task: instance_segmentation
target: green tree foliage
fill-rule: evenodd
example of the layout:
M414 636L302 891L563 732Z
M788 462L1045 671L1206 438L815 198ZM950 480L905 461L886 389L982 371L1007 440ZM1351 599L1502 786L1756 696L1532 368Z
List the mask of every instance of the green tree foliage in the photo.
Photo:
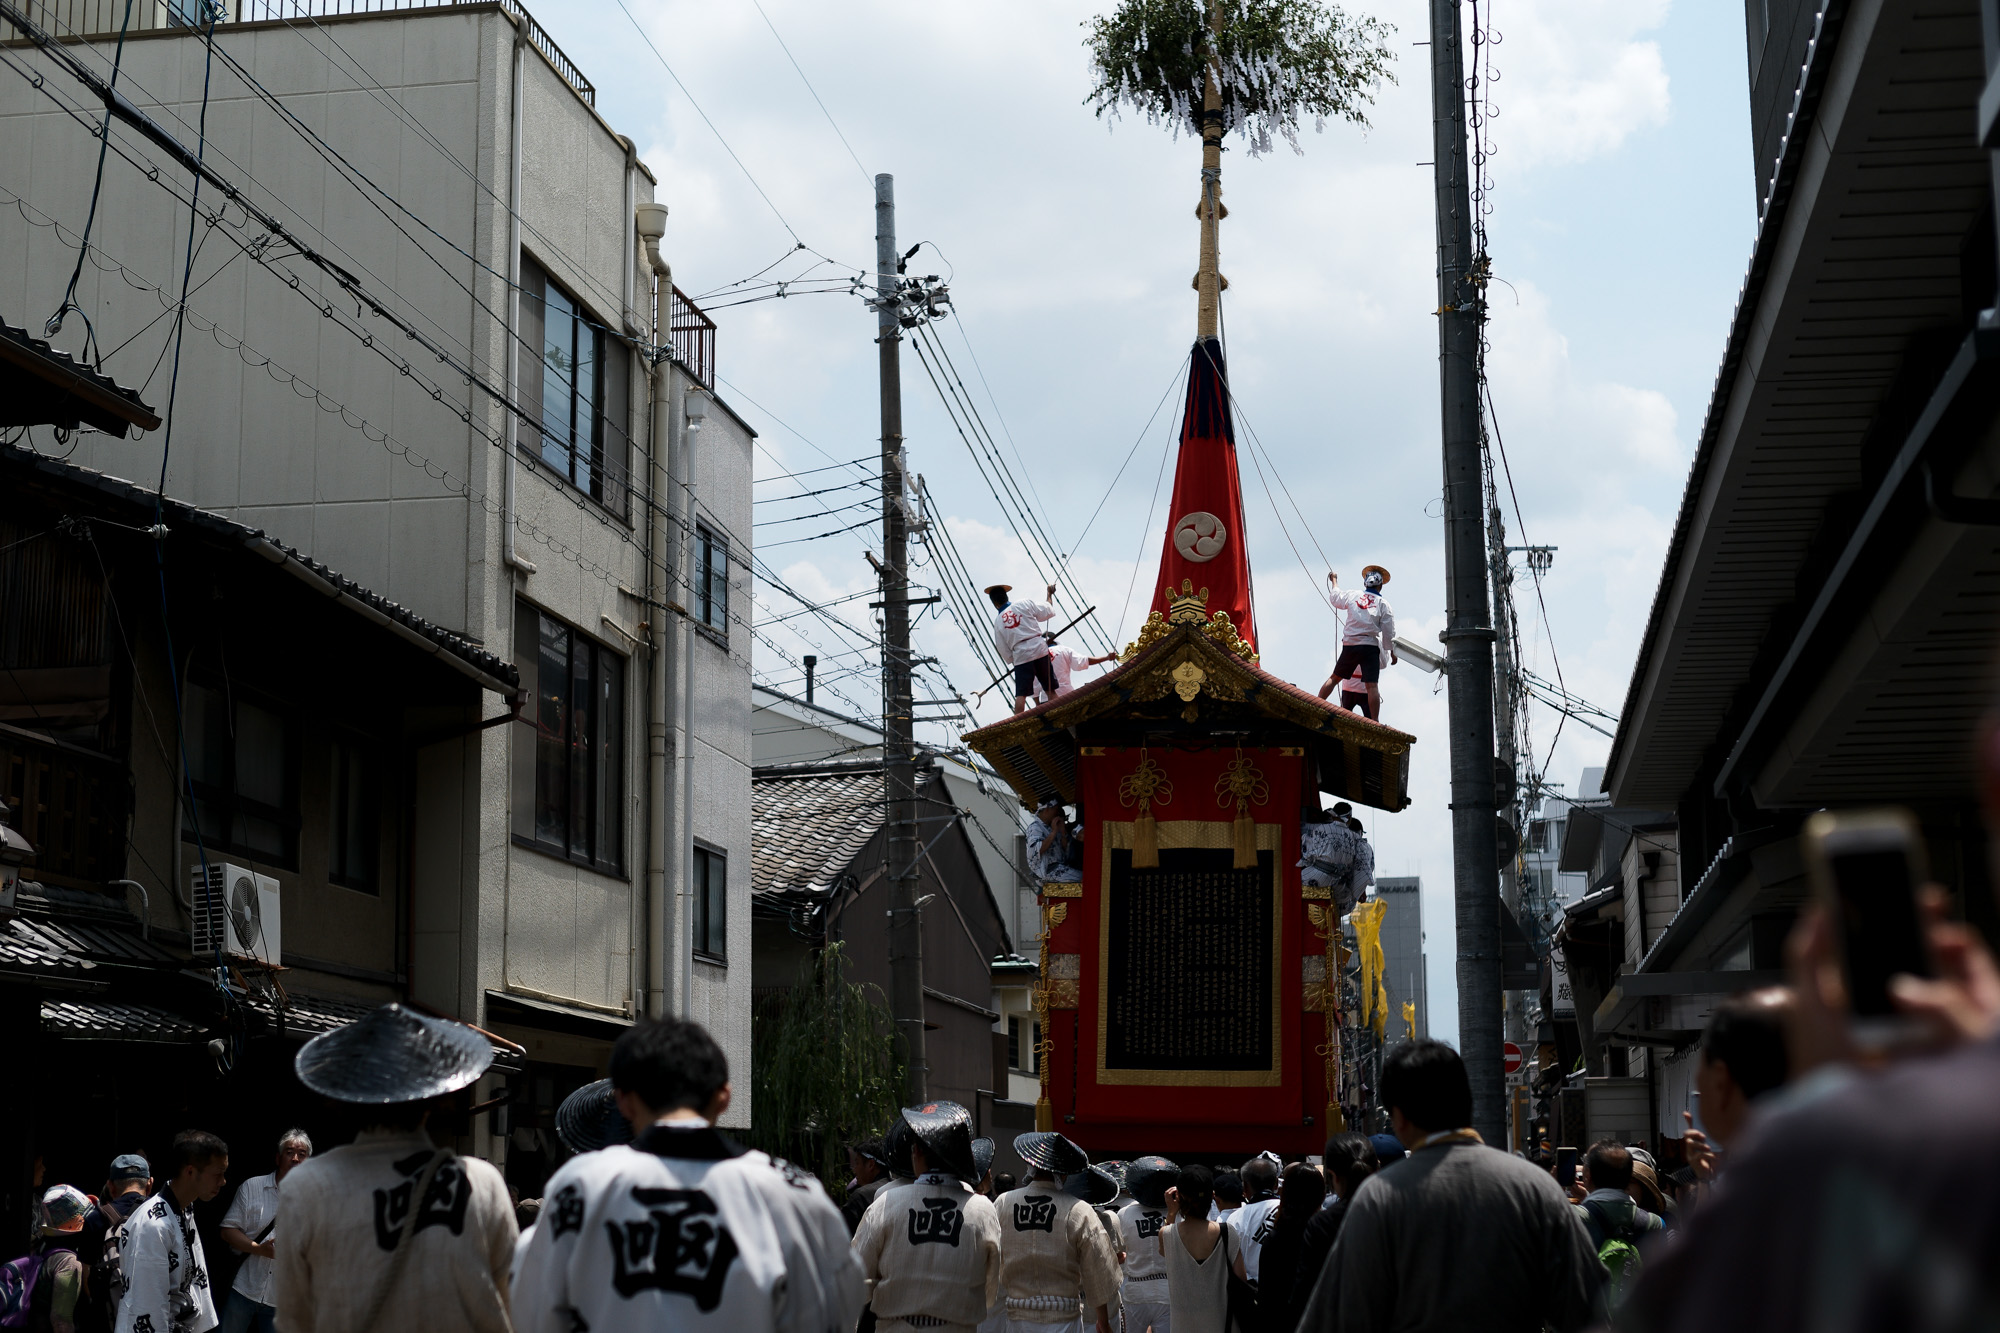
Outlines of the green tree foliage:
M1199 137L1204 94L1204 64L1214 54L1225 133L1243 134L1253 156L1269 151L1274 134L1298 152L1300 126L1308 116L1316 133L1332 118L1367 125L1366 112L1383 80L1394 81L1386 42L1394 27L1372 17L1354 18L1319 0L1124 0L1113 13L1084 23L1097 85L1086 99L1100 117L1129 107L1153 124L1164 123ZM1211 34L1211 6L1221 11L1220 41Z
M838 1199L848 1179L845 1149L850 1142L882 1135L899 1111L904 1067L891 1013L879 988L847 982L842 944L830 944L803 966L793 988L767 997L756 1008L753 1024L753 1146L812 1170Z

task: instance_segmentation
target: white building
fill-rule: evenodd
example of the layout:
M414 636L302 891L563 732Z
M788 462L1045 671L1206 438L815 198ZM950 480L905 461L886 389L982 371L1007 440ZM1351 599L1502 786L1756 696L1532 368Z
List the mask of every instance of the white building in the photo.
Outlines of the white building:
M408 996L520 1042L530 1062L507 1123L480 1116L477 1152L537 1151L553 1100L603 1071L610 1044L638 1012L685 1012L716 1032L735 1069L734 1126L750 1121L750 608L751 430L713 395L713 325L677 297L655 316L656 271L634 221L656 198L656 177L595 109L593 87L516 1L303 16L336 5L231 0L207 72L205 163L239 194L202 186L177 387L170 338L188 239L191 174L164 145L116 119L73 311L56 345L78 352L87 315L106 371L174 409L165 491L279 539L520 667L525 697L520 719L439 717L437 731L463 733L406 756L427 816L455 833L414 843L408 901L370 904L363 917L399 914L392 947L363 930L314 943L361 997ZM43 50L15 43L8 57L41 81L0 69L0 313L36 330L63 301L92 199L100 98ZM150 1L137 6L116 86L150 121L192 151L201 119L207 46ZM87 70L109 77L120 7L97 0L37 0L29 14L52 32L90 37L66 48ZM148 484L161 476L163 441L82 434L60 444L77 463ZM174 930L172 885L152 886L156 926ZM195 681L227 671L190 644ZM257 864L289 886L299 868L280 859ZM674 355L655 376L646 349L662 341Z

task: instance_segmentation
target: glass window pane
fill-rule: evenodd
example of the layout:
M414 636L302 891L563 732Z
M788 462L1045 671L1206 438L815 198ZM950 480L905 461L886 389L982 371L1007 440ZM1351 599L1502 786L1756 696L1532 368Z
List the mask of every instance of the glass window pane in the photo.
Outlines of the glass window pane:
M611 869L623 869L624 759L624 659L607 652L599 654L598 756L596 860Z
M538 425L542 419L544 365L543 354L545 331L546 276L538 265L524 254L521 258L521 291L519 297L520 323L514 353L517 359L518 403L525 418L519 424L517 436L519 447L533 456L539 456L541 435Z
M570 834L569 851L584 858L592 855L591 836L593 829L591 802L593 745L591 720L594 715L595 694L592 676L594 651L591 645L580 639L575 642L572 654L572 669L570 735Z
M705 603L708 609L707 623L726 635L728 628L728 550L726 544L711 540Z
M543 342L543 377L542 408L543 429L542 460L565 477L571 476L576 368L576 329L575 308L563 292L552 286L547 288Z
M577 365L575 378L574 441L574 462L573 481L593 496L600 494L597 473L601 447L600 432L601 416L599 364L602 344L602 332L590 326L579 316L576 322Z
M226 789L231 787L229 719L222 692L189 684L184 691L183 721L187 771L193 781Z
M513 785L512 833L531 839L537 836L537 804L539 732L516 724L508 727L512 749ZM514 662L520 674L520 683L527 704L523 712L528 723L539 723L538 691L541 621L539 614L532 606L516 602Z
M724 957L726 953L726 859L718 854L702 852L696 857L702 872L698 886L698 901L702 906L700 925L696 936L698 947L715 957Z
M692 933L692 947L697 951L705 951L707 903L705 889L707 866L707 852L696 847L691 855Z
M630 376L634 354L622 343L608 339L603 343L603 380L601 426L602 485L600 499L609 510L623 517L627 512L626 488L630 465Z
M286 724L282 718L270 710L239 700L235 709L235 791L239 795L268 806L281 808L285 807L287 768Z
M540 634L537 695L534 702L536 733L536 812L535 839L567 848L569 800L568 733L569 633L560 623L536 613Z

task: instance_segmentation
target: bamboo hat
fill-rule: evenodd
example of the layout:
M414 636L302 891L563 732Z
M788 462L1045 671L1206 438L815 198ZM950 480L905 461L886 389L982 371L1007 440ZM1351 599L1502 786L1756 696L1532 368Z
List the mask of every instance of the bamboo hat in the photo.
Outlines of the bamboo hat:
M1102 1166L1093 1165L1069 1176L1064 1185L1063 1192L1076 1196L1093 1207L1100 1207L1116 1198L1120 1188L1116 1179Z
M475 1082L493 1064L494 1050L486 1039L463 1024L419 1013L391 1002L357 1020L313 1038L299 1050L294 1063L299 1080L312 1091L336 1100L359 1104L384 1105L421 1101L461 1089Z
M633 1141L630 1123L619 1113L610 1080L602 1079L581 1087L564 1099L556 1111L556 1133L566 1148L575 1155Z
M915 1139L924 1147L927 1167L932 1170L946 1170L964 1180L975 1183L984 1176L976 1167L971 1134L972 1118L966 1107L953 1101L941 1100L902 1110L901 1115Z
M1163 1208L1165 1190L1175 1183L1179 1172L1177 1164L1161 1156L1153 1155L1135 1159L1126 1165L1125 1184L1134 1199L1147 1208Z
M1386 585L1391 579L1390 571L1379 565L1371 564L1363 567L1362 576L1365 583L1371 573L1380 573L1382 584Z
M886 1164L892 1176L907 1179L914 1177L914 1169L909 1148L916 1139L908 1122L900 1116L890 1124L884 1138L887 1159Z
M1066 1175L1081 1171L1089 1166L1089 1158L1082 1148L1061 1134L1049 1131L1032 1131L1018 1135L1014 1142L1015 1152L1030 1166L1050 1173Z
M983 1181L991 1171L996 1151L995 1141L987 1136L972 1140L971 1150L976 1171L975 1183Z
M997 592L1002 593L1010 593L1014 585L1003 583L987 586L983 591L989 595Z

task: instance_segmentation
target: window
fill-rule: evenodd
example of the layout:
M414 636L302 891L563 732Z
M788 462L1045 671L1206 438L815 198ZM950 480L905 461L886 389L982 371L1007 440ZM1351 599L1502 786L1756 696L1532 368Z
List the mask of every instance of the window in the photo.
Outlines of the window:
M522 257L521 342L516 348L521 406L529 419L520 425L521 445L557 474L620 516L625 515L629 451L629 350L526 256Z
M695 598L698 623L726 637L728 632L729 556L726 540L718 538L707 527L697 526L696 541Z
M1007 1057L1009 1067L1015 1071L1032 1074L1036 1072L1034 1064L1035 1047L1039 1042L1039 1024L1031 1022L1025 1024L1020 1016L1009 1016L1007 1027Z
M526 718L534 732L515 736L513 834L518 841L611 873L623 873L625 659L524 602L516 604L516 663L528 701Z
M332 741L328 832L329 844L329 876L337 885L372 893L378 890L380 811L377 796L381 779L374 755L355 740L337 735Z
M697 955L718 962L726 960L726 856L697 846L693 853L693 948Z
M296 785L296 728L291 718L230 691L190 684L185 691L183 722L188 771L194 799L184 807L183 834L213 851L237 853L285 869L297 869L297 833L300 821Z
M1010 1016L1007 1021L1007 1064L1010 1069L1021 1069L1021 1019L1017 1016Z

